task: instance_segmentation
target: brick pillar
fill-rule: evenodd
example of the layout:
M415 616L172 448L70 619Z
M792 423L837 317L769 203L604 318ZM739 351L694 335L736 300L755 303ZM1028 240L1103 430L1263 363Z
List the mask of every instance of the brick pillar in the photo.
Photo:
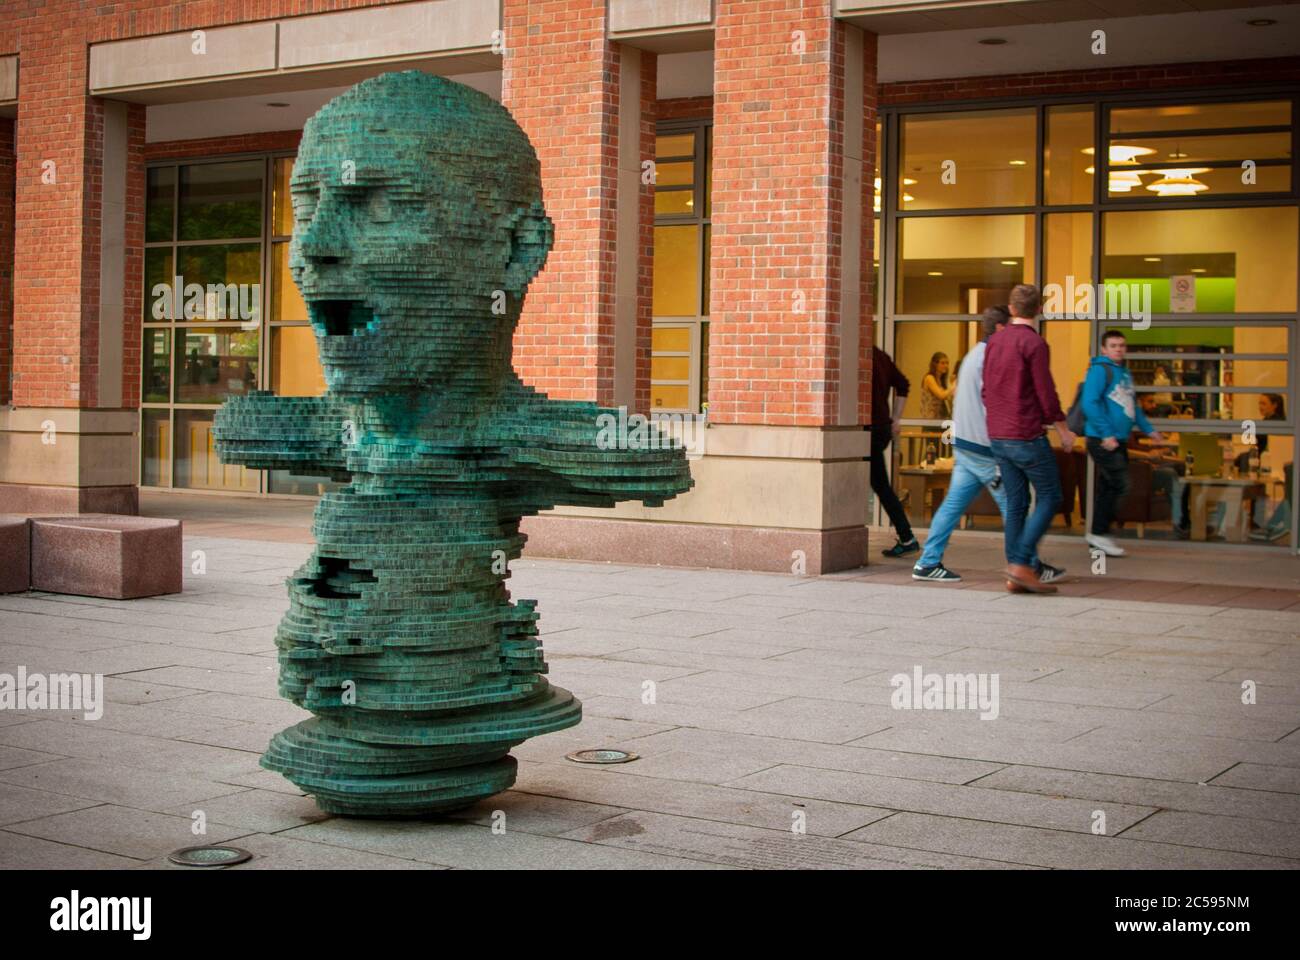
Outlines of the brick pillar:
M710 421L734 424L824 426L835 422L840 370L838 326L840 306L843 155L843 31L831 17L831 0L775 0L758 5L744 0L718 0L715 53L713 235L714 270L711 303Z
M143 142L142 114L126 105L86 96L87 46L82 18L32 18L20 25L21 72L17 126L13 332L13 409L0 411L0 512L69 511L136 512L136 413L123 409L131 382L124 369L124 354L133 349L138 367L138 343L128 346L127 249L132 220L129 160L133 141L139 151Z
M14 234L15 123L12 119L0 118L0 406L10 403L11 395L12 355Z
M541 161L546 209L555 225L555 242L546 266L530 288L515 340L515 366L525 381L557 398L581 399L638 409L648 408L653 226L653 188L640 182L641 162L654 156L657 57L652 53L623 47L606 39L605 0L505 0L503 18L507 46L503 66L503 101L531 139Z

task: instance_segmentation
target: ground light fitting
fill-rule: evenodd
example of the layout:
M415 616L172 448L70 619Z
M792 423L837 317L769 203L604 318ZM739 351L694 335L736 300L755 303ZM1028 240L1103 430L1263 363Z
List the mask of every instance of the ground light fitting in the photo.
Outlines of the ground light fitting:
M244 849L225 845L183 847L168 855L167 859L172 863L183 866L208 867L230 866L248 861L252 858L252 854Z
M604 748L581 750L566 754L566 759L576 763L597 764L614 764L630 762L640 758L637 754L619 749Z

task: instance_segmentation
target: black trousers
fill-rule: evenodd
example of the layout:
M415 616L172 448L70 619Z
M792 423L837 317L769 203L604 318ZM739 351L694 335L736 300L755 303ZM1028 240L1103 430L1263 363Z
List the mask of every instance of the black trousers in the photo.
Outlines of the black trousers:
M1122 443L1114 450L1107 451L1099 438L1087 437L1086 447L1096 466L1094 480L1095 496L1090 525L1092 535L1106 536L1115 517L1120 502L1130 489L1129 458L1126 446Z
M888 468L889 462L887 451L892 439L892 435L889 425L879 429L873 427L871 433L871 455L870 478L872 490L888 516L900 541L907 542L913 539L913 533L905 511L890 481Z

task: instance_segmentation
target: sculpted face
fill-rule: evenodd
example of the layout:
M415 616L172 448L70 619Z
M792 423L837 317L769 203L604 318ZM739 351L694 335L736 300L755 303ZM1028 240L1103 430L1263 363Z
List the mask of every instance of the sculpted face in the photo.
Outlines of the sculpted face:
M498 374L492 367L507 347L528 284L545 261L553 229L543 210L537 158L528 140L505 109L483 94L442 78L413 71L369 79L332 101L307 123L290 184L295 220L289 267L307 305L329 388L338 395L365 395L434 386L467 367L482 366L485 379Z

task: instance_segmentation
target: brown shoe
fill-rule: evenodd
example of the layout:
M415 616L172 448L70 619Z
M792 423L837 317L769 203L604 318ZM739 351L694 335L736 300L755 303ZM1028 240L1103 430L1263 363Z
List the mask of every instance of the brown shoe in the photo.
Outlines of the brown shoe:
M1006 575L1009 580L1029 592L1039 594L1056 594L1057 586L1041 583L1037 573L1031 566L1019 564L1010 564L1006 569Z
M1030 592L1025 588L1008 579L1005 581L1007 592L1020 594Z

